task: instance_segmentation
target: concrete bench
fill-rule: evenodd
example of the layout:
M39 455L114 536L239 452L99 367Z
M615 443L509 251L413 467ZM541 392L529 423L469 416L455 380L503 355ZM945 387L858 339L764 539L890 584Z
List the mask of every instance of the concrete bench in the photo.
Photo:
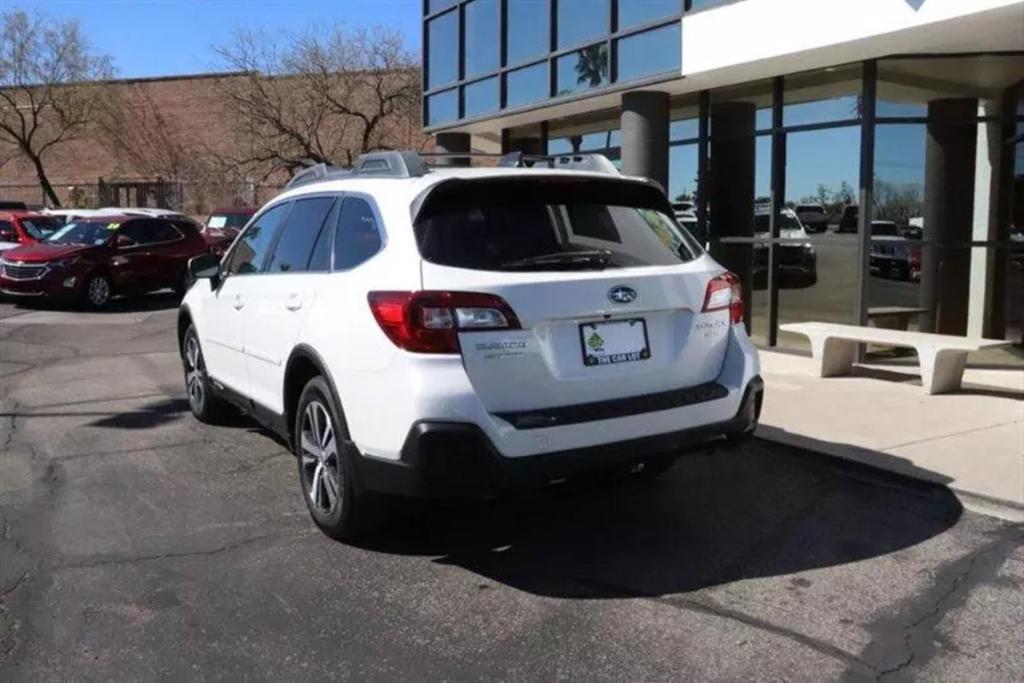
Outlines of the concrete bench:
M895 306L869 307L867 314L868 320L878 328L900 330L907 330L912 318L927 312L927 309Z
M810 340L813 357L819 362L819 373L822 378L850 374L859 342L915 349L921 366L922 383L928 395L955 391L960 388L968 351L1009 346L1009 341L973 338L819 322L782 324L779 329L807 336Z

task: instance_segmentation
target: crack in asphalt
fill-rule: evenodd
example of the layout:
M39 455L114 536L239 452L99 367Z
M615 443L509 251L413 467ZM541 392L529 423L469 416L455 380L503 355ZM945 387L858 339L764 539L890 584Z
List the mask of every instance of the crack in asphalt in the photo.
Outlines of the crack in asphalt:
M582 586L616 594L623 598L639 599L681 610L691 611L732 621L757 630L780 636L832 659L838 660L864 674L874 675L877 669L856 655L828 642L787 627L751 615L741 611L725 607L707 598L699 599L693 597L671 596L655 596L618 584L591 578L574 577L573 581Z
M193 557L211 556L234 550L265 541L286 538L294 539L311 536L310 532L300 532L290 531L286 533L267 534L256 536L207 549L162 553L129 557L111 556L101 556L81 561L66 562L49 567L45 571L54 572L75 569L91 568L103 566L131 564L144 562Z
M1011 554L1024 545L1024 525L1008 524L994 534L994 539L978 548L937 568L932 588L896 607L865 629L875 637L863 651L861 656L872 661L885 661L894 649L900 651L899 660L888 666L877 668L876 682L905 671L913 665L919 670L937 654L935 634L939 625L950 612L965 604L974 588L992 580ZM856 680L860 672L849 671L846 680Z

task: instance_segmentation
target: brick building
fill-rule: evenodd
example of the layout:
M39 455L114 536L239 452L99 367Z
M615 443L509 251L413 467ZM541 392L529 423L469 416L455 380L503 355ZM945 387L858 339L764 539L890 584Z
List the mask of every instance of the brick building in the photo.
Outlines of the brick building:
M281 171L266 178L243 176L215 178L193 172L176 173L160 168L159 159L138 158L139 154L127 154L106 135L96 131L50 149L44 155L45 168L63 206L132 205L164 205L198 215L218 204L261 203L274 195L288 178ZM237 72L118 80L100 83L94 87L109 89L109 99L126 108L158 117L166 130L160 129L200 161L202 156L215 157L222 166L225 159L244 157L250 143L239 133L225 101L225 89L239 85L249 74ZM20 200L33 204L44 204L43 194L31 163L0 141L0 199ZM412 115L389 133L388 145L396 147L422 148L428 139L421 131L417 113ZM123 131L136 139L135 148L153 144L153 157L160 156L159 141L145 139L153 130ZM126 123L139 117L126 116Z

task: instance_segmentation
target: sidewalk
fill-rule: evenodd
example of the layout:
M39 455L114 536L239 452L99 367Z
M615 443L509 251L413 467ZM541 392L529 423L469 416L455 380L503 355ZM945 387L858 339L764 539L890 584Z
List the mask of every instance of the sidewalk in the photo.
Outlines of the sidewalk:
M811 358L775 352L761 351L762 372L766 385L766 399L757 436L851 460L949 486L968 509L1016 521L1024 521L1024 371L967 369L961 393L930 396L923 394L916 365L900 367L872 365L858 366L850 377L816 378Z

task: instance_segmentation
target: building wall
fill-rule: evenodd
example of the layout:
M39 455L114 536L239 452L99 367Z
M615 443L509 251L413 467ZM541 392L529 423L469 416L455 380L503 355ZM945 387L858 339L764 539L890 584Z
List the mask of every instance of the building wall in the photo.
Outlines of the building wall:
M182 139L184 148L200 162L245 157L251 142L238 133L224 102L224 88L240 85L246 75L235 73L222 73L125 80L96 84L110 100L123 102L126 107L158 113L166 122L170 135ZM56 146L44 153L44 163L49 178L63 203L91 205L97 201L98 180L155 180L158 175L167 179L168 173L159 171L159 165L136 162L128 155L113 147L103 135L93 131ZM278 172L250 183L236 182L212 189L208 174L185 173L180 179L185 187L179 200L190 205L173 207L203 213L211 204L266 201L288 180L287 173ZM10 159L0 165L0 198L17 199L31 203L43 203L43 197L33 166L13 148L0 143L0 160ZM422 149L429 147L430 138L421 132L418 114L414 113L386 137L390 147ZM357 132L354 126L344 132L347 146L358 150ZM331 137L336 132L324 130L324 136ZM204 188L186 187L202 183Z

